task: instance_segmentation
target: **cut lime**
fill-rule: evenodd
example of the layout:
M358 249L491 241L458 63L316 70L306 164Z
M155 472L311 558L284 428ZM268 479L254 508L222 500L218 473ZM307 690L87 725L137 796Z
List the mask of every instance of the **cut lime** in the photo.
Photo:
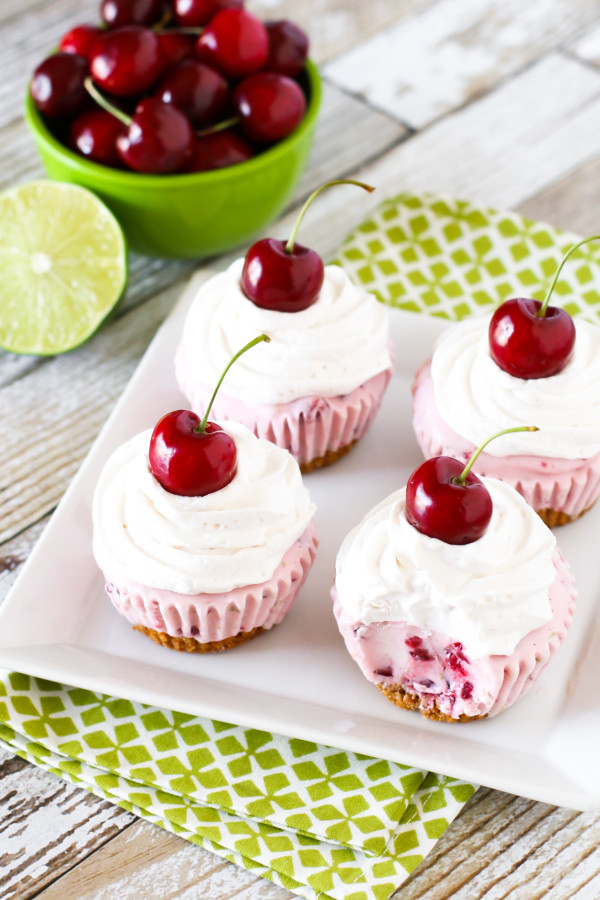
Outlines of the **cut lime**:
M40 181L21 185L0 195L0 346L10 351L25 354L54 355L74 348L90 337L117 302L125 286L127 274L126 249L122 231L114 216L94 194L80 187L66 183Z

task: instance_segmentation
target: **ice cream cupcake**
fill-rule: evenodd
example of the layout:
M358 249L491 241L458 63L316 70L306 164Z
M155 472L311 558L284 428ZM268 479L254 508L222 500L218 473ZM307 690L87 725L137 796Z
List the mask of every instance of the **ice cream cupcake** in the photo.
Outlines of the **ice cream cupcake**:
M267 331L272 341L267 351L263 346L239 364L215 403L215 415L221 419L234 419L247 425L256 435L290 451L305 472L331 463L349 451L371 426L394 368L387 310L375 297L351 282L341 267L323 265L317 253L294 243L266 239L252 246L247 255L200 287L190 309L176 355L175 368L179 386L193 408L202 410L216 376L234 349L258 331Z
M526 694L563 641L574 613L575 595L573 578L550 530L512 487L493 478L474 479L475 488L486 493L491 501L488 524L477 538L460 544L429 535L414 525L410 515L416 499L428 495L421 512L427 517L437 501L427 485L412 482L377 505L345 539L338 554L333 599L337 623L348 650L367 679L397 706L418 710L428 718L457 723L497 715ZM441 510L444 528L451 531L464 512L460 497L454 512ZM429 460L429 468L440 466L438 460ZM448 478L448 491L453 492L456 485Z

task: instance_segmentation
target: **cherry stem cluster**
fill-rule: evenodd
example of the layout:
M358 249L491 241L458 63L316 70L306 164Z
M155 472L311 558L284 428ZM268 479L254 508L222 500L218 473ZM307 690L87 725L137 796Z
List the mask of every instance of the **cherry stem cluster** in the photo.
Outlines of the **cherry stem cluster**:
M464 485L467 477L474 463L480 454L490 442L500 436L511 433L520 432L535 432L540 430L537 426L520 426L502 430L495 433L482 443L474 452L469 461L460 475L452 479L453 483L459 485Z
M87 91L97 104L104 110L112 115L128 127L132 123L132 118L116 107L98 90L91 77L87 76L84 81L84 85Z
M242 355L249 349L262 342L270 342L271 338L266 334L263 333L249 342L243 347L232 357L223 371L214 390L206 409L204 416L195 431L201 434L205 432L209 414L217 393L227 373L233 364Z
M539 317L545 317L547 307L563 267L566 262L573 253L582 246L590 242L600 240L600 236L596 235L584 239L572 246L564 256L556 272L546 297L536 315Z
M286 244L285 249L285 253L293 253L296 236L305 213L312 202L321 192L335 185L348 184L357 186L371 193L376 189L372 186L355 180L343 179L328 182L316 189L308 198L301 209L289 239Z

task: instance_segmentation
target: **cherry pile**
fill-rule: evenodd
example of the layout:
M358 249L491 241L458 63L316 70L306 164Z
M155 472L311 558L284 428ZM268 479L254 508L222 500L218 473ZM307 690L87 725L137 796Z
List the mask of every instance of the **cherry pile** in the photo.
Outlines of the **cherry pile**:
M44 60L34 72L30 88L32 99L55 135L74 151L99 164L147 173L197 172L241 163L287 136L297 128L306 112L306 98L301 82L308 51L308 38L300 28L285 19L264 23L245 9L242 0L104 0L99 7L103 25L78 24L62 37L58 52Z

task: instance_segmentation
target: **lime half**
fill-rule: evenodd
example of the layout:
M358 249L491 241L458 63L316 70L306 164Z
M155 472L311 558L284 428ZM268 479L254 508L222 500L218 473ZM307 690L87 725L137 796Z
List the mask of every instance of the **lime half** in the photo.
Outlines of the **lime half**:
M125 286L127 274L126 248L121 228L111 212L94 194L80 187L67 183L40 181L21 185L0 195L0 346L10 351L25 354L54 355L74 348L90 337L117 302Z

